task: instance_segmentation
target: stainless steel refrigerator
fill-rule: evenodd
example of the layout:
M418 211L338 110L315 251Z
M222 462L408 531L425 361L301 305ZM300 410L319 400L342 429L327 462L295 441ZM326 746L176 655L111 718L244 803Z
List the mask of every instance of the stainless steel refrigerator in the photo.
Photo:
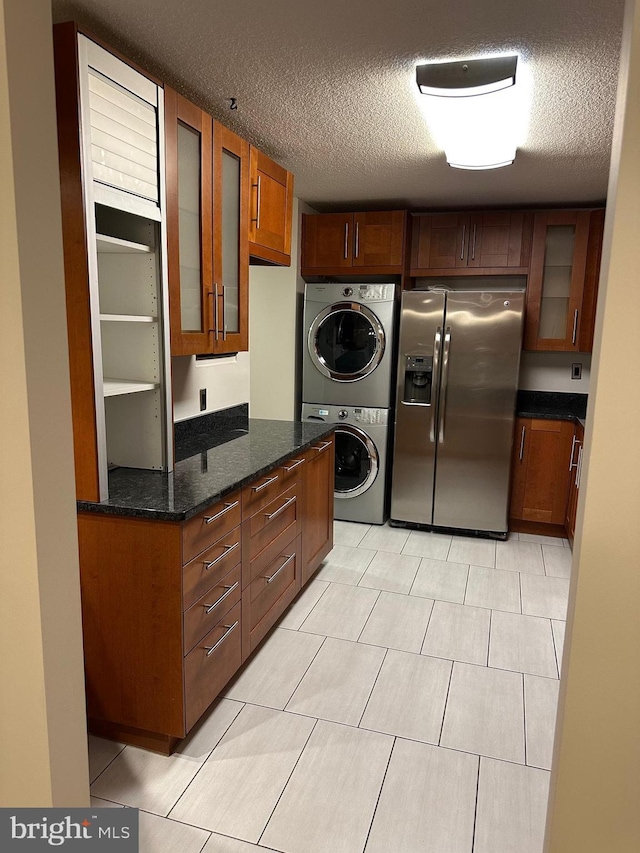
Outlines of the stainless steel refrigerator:
M392 478L391 521L494 534L507 533L510 467L524 310L524 291L439 292L414 290L403 292L399 339L398 380Z

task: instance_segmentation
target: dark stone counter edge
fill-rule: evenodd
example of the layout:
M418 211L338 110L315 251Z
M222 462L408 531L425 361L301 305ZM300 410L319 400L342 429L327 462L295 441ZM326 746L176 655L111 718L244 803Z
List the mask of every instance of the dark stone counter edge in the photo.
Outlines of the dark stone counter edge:
M546 412L521 410L523 411L517 411L516 416L523 418L528 418L546 420L564 420L575 423L580 423L583 427L585 424L585 419L569 413L555 412L548 411Z
M309 441L301 445L297 446L267 465L257 469L249 474L218 491L213 493L204 500L185 511L163 511L140 507L131 507L85 501L76 501L77 512L89 512L93 514L100 514L166 521L178 522L188 520L203 510L258 478L284 462L293 455L304 452L310 448L314 443L332 434L335 428L335 424L327 424L327 428Z

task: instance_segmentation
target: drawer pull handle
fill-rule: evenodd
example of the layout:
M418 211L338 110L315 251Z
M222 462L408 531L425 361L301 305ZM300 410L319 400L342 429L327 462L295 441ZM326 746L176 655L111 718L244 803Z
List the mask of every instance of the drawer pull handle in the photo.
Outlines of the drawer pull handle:
M276 517L282 512L289 506L297 500L297 496L294 496L286 500L284 504L275 511L271 513L265 513L265 518L269 521Z
M229 504L225 504L223 509L214 515L212 516L204 516L204 520L206 524L209 524L223 516L225 514L239 505L239 500Z
M206 614L209 614L237 588L240 582L236 582L231 586L226 586L224 587L226 591L214 604L210 605L204 604Z
M209 570L227 556L228 552L229 553L239 546L239 541L231 545L225 545L223 553L211 562L203 561L204 568L207 572Z
M293 465L289 466L284 466L284 471L289 472L293 470L297 467L302 464L304 464L305 459L300 459L295 461Z
M237 620L232 626L224 626L226 630L222 636L213 646L209 647L203 647L206 651L206 658L213 654L216 650L225 640L239 624Z
M252 489L255 493L262 491L262 490L278 480L279 476L277 475L268 479L261 485L252 487Z
M294 554L287 556L284 563L270 576L265 576L267 583L271 583L284 568L288 565L290 561L294 559L296 555Z
M331 446L331 442L326 442L321 445L314 445L312 448L318 452L321 452Z

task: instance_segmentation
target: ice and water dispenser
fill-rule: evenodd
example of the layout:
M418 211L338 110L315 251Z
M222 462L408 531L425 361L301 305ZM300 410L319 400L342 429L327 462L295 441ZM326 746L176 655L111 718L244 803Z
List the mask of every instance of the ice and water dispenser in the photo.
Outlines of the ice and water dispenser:
M403 402L408 403L429 405L431 401L433 370L433 357L421 355L405 355Z

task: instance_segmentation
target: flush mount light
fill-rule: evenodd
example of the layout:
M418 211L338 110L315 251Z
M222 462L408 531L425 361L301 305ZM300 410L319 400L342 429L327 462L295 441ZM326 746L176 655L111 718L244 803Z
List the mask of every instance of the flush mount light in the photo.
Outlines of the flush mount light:
M436 63L430 63L417 66L416 72L418 86L422 94L444 97L467 97L493 93L515 85L517 60L517 55Z
M520 79L524 66L518 66L518 55L500 55L484 58L420 64L415 68L419 91L427 98L420 98L425 116L437 143L444 149L449 165L455 168L475 170L498 168L514 163L517 146L523 142L528 122L527 92ZM518 67L518 82L516 87L516 71Z

